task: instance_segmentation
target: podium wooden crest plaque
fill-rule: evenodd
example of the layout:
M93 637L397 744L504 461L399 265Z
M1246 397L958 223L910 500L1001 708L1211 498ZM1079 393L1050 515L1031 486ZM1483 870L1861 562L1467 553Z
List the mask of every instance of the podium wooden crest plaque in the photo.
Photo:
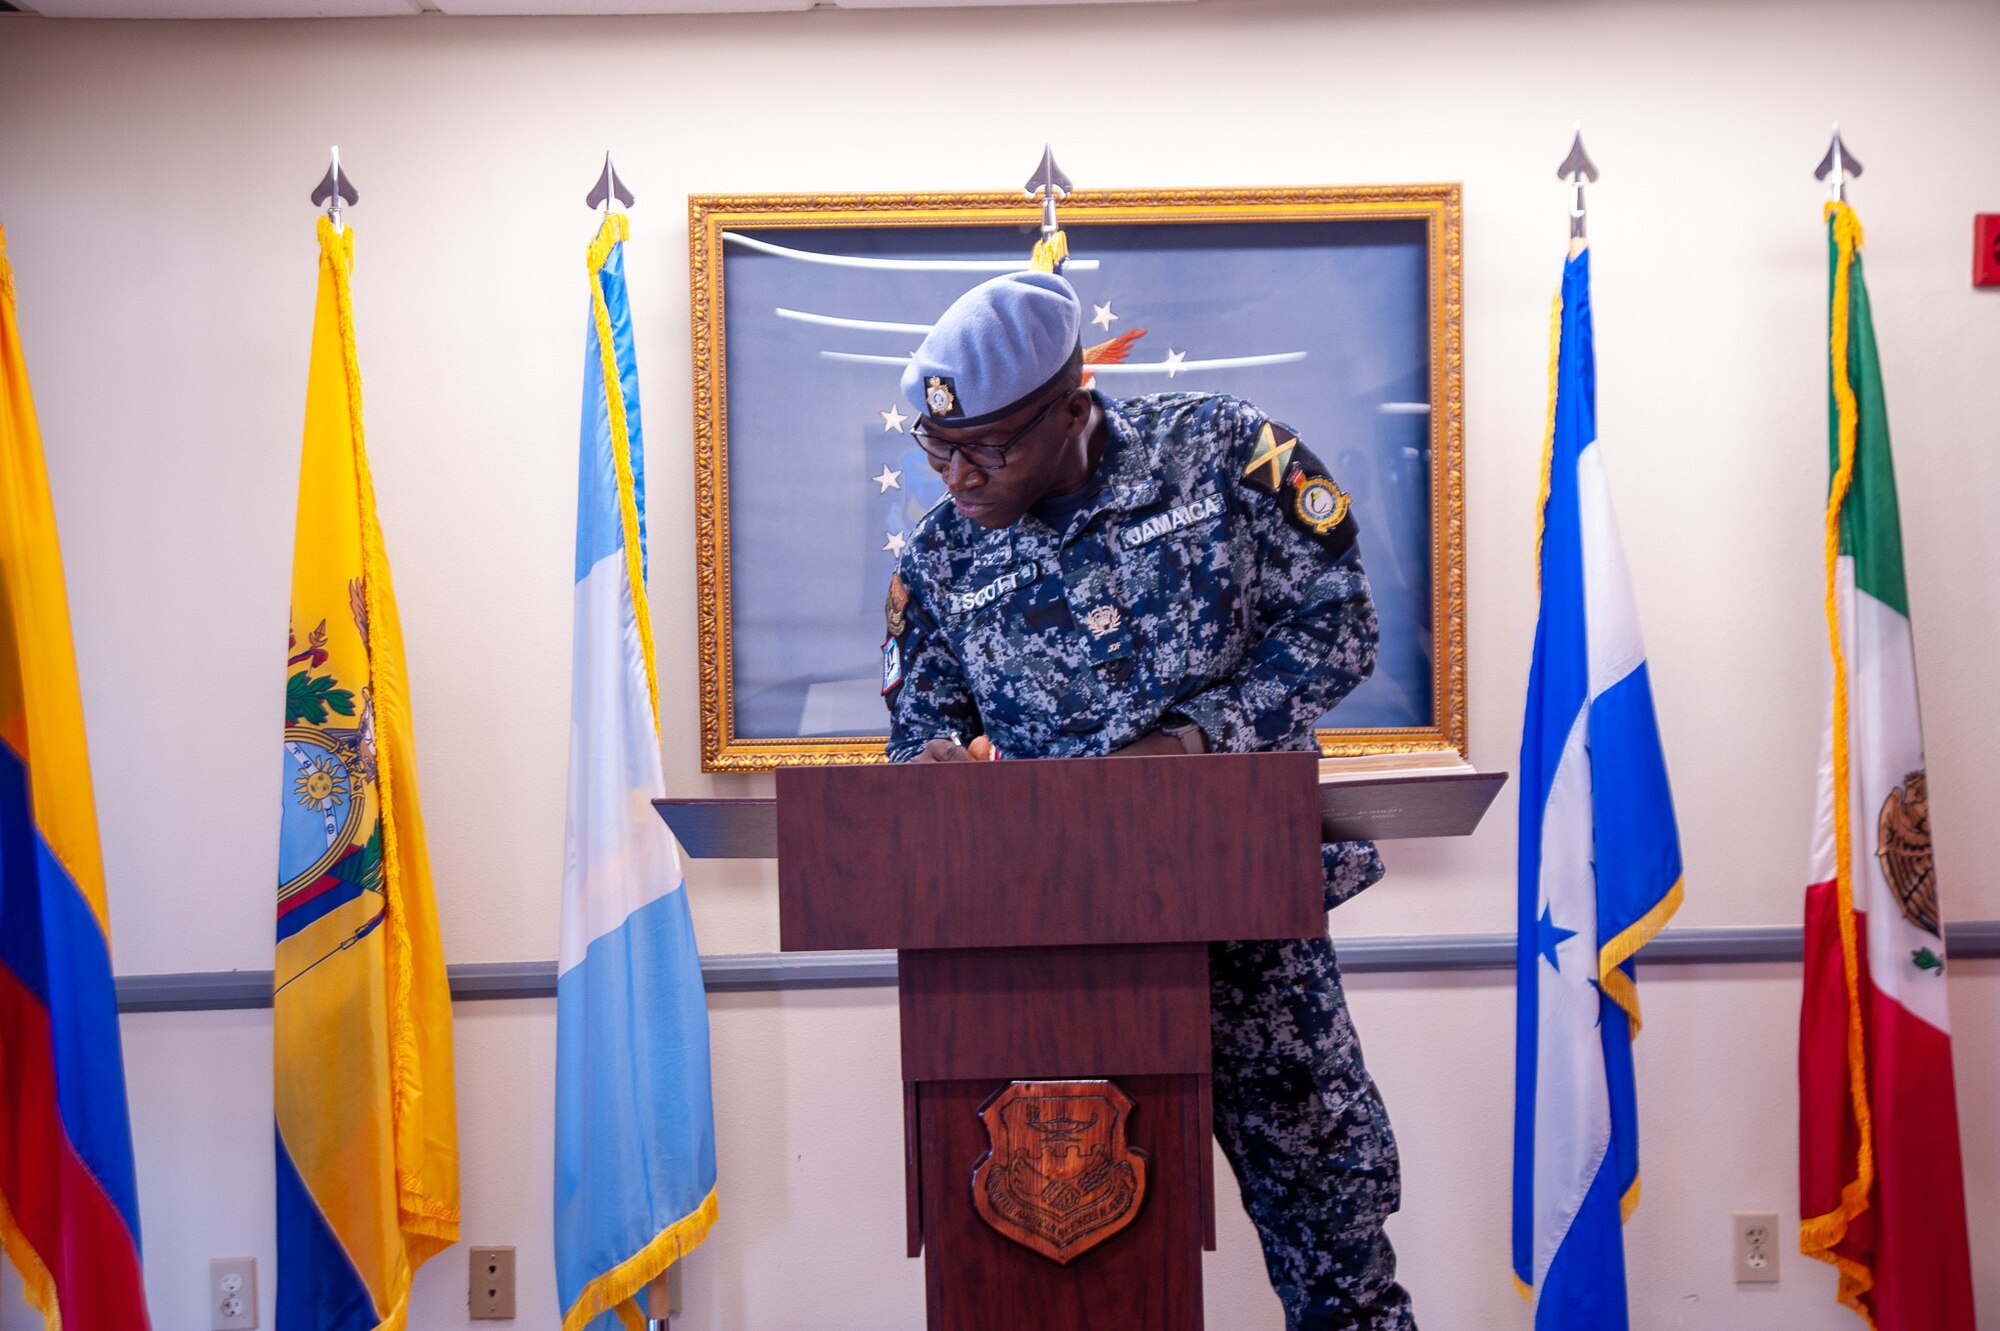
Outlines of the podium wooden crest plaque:
M1125 1124L1134 1102L1109 1080L1061 1082L1015 1080L999 1091L978 1113L989 1135L990 1149L976 1164L972 1177L973 1203L979 1215L1000 1234L1063 1265L1122 1230L1135 1219L1145 1194L1147 1157L1128 1145Z

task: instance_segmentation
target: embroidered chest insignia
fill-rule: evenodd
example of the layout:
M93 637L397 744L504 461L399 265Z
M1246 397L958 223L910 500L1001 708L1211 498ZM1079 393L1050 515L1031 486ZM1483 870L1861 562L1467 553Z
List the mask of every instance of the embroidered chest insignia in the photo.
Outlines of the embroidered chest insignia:
M1119 532L1119 544L1126 550L1134 549L1168 533L1178 531L1221 515L1225 509L1221 494L1211 494L1149 517Z
M1027 559L972 592L966 593L950 593L946 602L948 612L954 615L962 615L984 608L1000 598L1032 583L1040 576L1039 564Z
M1106 605L1095 607L1084 616L1084 625L1094 637L1102 638L1117 631L1123 622L1121 614L1116 607Z

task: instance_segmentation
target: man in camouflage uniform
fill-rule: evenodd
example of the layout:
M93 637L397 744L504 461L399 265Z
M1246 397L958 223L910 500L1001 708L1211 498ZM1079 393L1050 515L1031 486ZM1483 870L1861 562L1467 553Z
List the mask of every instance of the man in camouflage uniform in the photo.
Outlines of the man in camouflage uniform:
M951 494L916 526L890 586L882 687L892 718L888 755L898 762L1315 748L1314 723L1372 670L1378 631L1347 498L1295 435L1240 399L1189 392L1115 401L1081 386L1080 307L1070 285L1055 274L1017 273L982 284L953 304L915 354L902 382L920 416L913 430ZM1399 1164L1393 1137L1344 1003L1333 948L1325 937L1224 943L1211 946L1214 1128L1235 1171L1291 1331L1414 1327L1382 1223L1399 1203ZM1323 846L1328 909L1380 878L1383 869L1371 842Z

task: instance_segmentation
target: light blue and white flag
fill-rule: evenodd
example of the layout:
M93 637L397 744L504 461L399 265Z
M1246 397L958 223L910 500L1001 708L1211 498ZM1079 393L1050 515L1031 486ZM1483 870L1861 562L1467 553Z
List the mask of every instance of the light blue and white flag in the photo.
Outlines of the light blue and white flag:
M645 583L643 458L635 357L622 257L626 218L609 215L589 250L592 316L586 342L577 533L569 793L558 984L555 1243L563 1331L607 1330L641 1315L635 1299L649 1281L704 1239L716 1216L716 1167L707 1014L694 933L676 846L650 803L664 788L658 733L656 669Z
M1551 414L1540 517L1540 611L1523 726L1520 797L1516 1102L1512 1244L1517 1288L1534 1303L1536 1331L1623 1331L1628 1326L1622 1224L1638 1201L1637 1111L1631 1043L1640 1026L1632 957L1669 919L1682 898L1681 856L1637 616L1596 437L1588 252L1580 249L1566 264L1557 310Z

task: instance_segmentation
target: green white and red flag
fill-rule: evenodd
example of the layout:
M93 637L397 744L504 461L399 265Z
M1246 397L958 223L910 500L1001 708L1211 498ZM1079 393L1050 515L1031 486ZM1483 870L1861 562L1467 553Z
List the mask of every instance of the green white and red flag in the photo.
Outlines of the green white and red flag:
M1805 908L1800 1054L1801 1250L1839 1269L1838 1298L1879 1331L1974 1331L1974 1315L1964 1190L1946 1001L1945 952L1931 844L1924 760L1897 500L1882 384L1860 254L1861 228L1851 208L1841 201L1827 206L1831 263L1831 478L1826 519L1826 603L1832 664L1830 722L1819 771L1817 822Z

